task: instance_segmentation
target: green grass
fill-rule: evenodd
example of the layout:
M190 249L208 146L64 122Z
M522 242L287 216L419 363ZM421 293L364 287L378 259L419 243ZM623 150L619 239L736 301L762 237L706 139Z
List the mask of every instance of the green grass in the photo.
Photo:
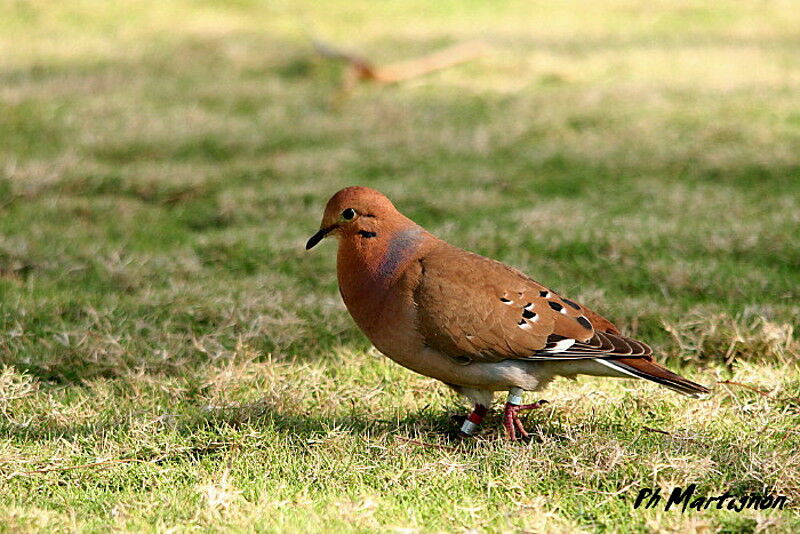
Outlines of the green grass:
M0 531L338 531L723 532L800 531L800 347L792 330L800 316L800 15L792 2L396 2L32 1L0 1ZM376 353L350 320L337 294L333 245L306 253L302 245L318 226L324 203L334 191L356 183L384 191L403 212L453 244L505 261L609 316L626 331L651 343L662 360L701 383L732 380L769 393L721 383L708 401L687 400L650 384L608 380L558 381L541 395L552 403L526 420L537 438L527 446L503 442L496 414L476 441L453 441L449 416L465 410L444 386L401 369ZM337 100L341 66L315 58L302 29L384 63L407 59L468 39L485 39L493 50L481 59L394 87L364 86ZM707 495L770 490L791 497L788 510L672 512L631 508L638 488L694 483Z

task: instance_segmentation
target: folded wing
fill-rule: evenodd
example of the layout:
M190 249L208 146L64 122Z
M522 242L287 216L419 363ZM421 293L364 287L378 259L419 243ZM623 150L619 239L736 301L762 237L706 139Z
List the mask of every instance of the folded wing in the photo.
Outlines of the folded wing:
M593 359L602 363L619 374L651 380L683 393L692 395L709 392L706 388L669 371L652 360L652 349L644 343L621 335L613 324L598 314L560 295L516 270L495 261L462 250L442 242L441 246L431 251L419 260L422 274L414 293L420 330L427 345L444 354L469 362L494 362L508 359L543 360Z

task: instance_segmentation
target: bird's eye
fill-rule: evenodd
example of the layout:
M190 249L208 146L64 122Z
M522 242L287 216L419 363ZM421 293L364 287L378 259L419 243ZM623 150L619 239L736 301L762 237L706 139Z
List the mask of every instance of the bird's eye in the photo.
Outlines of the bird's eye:
M349 208L348 208L343 211L341 215L344 220L351 220L355 217L356 213L355 209Z

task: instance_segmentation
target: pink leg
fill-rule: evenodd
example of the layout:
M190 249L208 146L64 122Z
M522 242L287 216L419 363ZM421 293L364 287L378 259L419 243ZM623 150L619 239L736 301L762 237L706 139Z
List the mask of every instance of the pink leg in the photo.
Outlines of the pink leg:
M516 403L521 399L522 391L517 388L513 388L509 393L509 400L505 405L504 411L503 424L506 430L507 436L512 441L517 439L517 430L522 438L527 438L529 436L517 414L521 411L542 408L548 401L542 400L535 403L522 405Z

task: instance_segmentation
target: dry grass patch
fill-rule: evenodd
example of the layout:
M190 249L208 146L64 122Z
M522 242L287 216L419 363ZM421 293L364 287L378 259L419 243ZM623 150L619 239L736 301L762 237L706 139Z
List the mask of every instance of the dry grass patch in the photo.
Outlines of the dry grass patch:
M76 3L11 2L0 7L0 275L0 531L304 531L798 532L798 508L771 512L709 510L690 515L631 509L638 488L697 482L703 492L774 490L800 500L798 334L800 116L797 11L788 2L655 3L623 1L506 4L330 2L121 2L82 0ZM529 444L506 444L496 411L476 440L453 440L451 415L467 410L445 387L401 369L376 354L348 317L337 294L332 246L310 256L302 250L330 193L353 182L383 190L411 217L455 244L509 263L611 317L625 330L651 343L660 359L698 382L715 386L707 401L687 400L652 384L609 380L558 381L541 395L552 403L526 419L535 436ZM392 87L364 86L334 104L341 68L314 56L304 29L383 64L414 57L466 40L486 40L492 52L479 60Z

